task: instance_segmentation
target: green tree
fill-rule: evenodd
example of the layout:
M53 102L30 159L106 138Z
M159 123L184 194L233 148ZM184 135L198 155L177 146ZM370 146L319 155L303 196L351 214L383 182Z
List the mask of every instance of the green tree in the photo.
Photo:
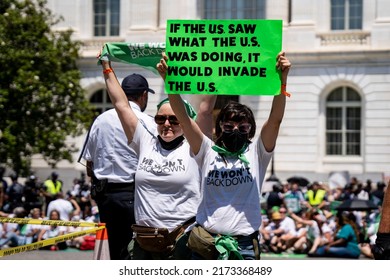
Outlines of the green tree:
M66 143L65 139L69 136L75 137L82 134L93 118L93 111L80 85L81 73L78 69L76 64L79 57L80 42L72 41L72 31L54 32L52 27L63 19L54 15L46 6L46 0L0 0L0 63L1 67L0 76L0 161L22 175L27 175L31 166L31 159L34 154L40 154L48 164L54 167L61 160L67 160L72 162L72 153L78 151L75 147Z

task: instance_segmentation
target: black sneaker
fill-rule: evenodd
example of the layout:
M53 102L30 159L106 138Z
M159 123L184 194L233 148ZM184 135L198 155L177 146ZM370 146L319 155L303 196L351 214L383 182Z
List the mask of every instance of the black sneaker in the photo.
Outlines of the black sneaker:
M390 260L390 234L377 233L377 237L376 242L372 247L372 251L375 260Z

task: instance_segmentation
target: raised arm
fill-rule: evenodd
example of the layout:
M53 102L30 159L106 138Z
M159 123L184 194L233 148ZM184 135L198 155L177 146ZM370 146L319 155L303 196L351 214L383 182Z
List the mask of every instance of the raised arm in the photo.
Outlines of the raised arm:
M81 213L81 208L78 202L74 199L73 199L68 200L71 202L74 209L73 210L71 213L69 213L71 217L78 215L82 214Z
M213 133L213 110L216 102L217 96L218 95L202 95L202 98L200 103L198 112L196 122L201 130L208 138L212 139Z
M179 94L170 94L168 95L171 107L180 123L180 125L183 130L184 135L189 143L192 151L195 155L199 152L203 138L203 134L199 126L188 116L182 99ZM163 57L157 65L157 69L164 80L168 66L166 62L167 59L164 53Z
M286 95L281 93L273 98L270 114L268 119L263 126L261 132L261 138L265 147L268 152L272 152L275 146L278 135L279 130L284 114L286 99ZM276 66L281 72L281 88L285 87L287 84L287 78L288 74L291 64L289 60L285 56L285 52L280 52L277 57L277 61Z
M303 219L294 213L290 210L288 210L288 212L291 218L297 222L302 224L311 226L313 223L313 221L311 220L307 220Z
M117 78L113 69L112 69L110 61L101 60L102 63L103 73L106 85L107 91L109 94L112 103L114 107L117 112L123 128L127 137L128 141L131 142L138 122L138 118L133 111L130 106L127 98Z
M195 155L199 152L202 142L203 138L203 134L200 128L197 123L190 118L187 114L186 110L180 95L178 94L169 94L169 99L171 107L179 121L185 137L189 143L192 151Z
M211 95L201 95L202 97L197 114L196 122L203 133L212 140L213 130L213 110L215 106L217 95ZM167 57L164 52L162 55L162 59L157 66L160 75L165 82L167 67Z

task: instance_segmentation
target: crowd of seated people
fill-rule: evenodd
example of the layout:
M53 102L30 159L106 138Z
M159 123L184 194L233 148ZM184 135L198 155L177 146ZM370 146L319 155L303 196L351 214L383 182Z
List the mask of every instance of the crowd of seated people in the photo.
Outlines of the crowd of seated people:
M259 230L262 253L281 253L306 254L311 257L322 256L353 258L362 257L373 258L371 249L375 241L380 219L380 210L386 188L386 183L379 182L375 185L368 179L365 185L353 178L350 183L343 187L331 189L324 184L317 182L302 187L296 182L287 183L282 186L275 184L270 192L263 195L263 215L262 224ZM40 184L35 176L30 176L24 185L18 182L16 175L9 186L3 185L2 201L0 203L0 216L8 217L99 222L98 210L96 205L90 197L89 187L83 180L75 179L71 190L64 194L62 191L53 196L49 203L45 205L44 194L44 187ZM84 228L44 226L31 224L22 225L14 223L0 223L0 249L28 244L64 234L82 230ZM338 211L337 206L344 201L353 198L373 201L379 208L375 210L365 211ZM48 247L53 250L64 249L68 247L81 248L85 238L81 237Z
M347 186L331 189L319 182L303 187L294 182L287 183L282 186L275 185L270 194L266 194L263 203L263 216L262 224L259 230L262 252L269 253L275 253L306 254L311 257L322 257L355 258L364 257L372 259L373 255L371 249L375 243L381 212L381 206L386 188L386 183L378 182L376 186L369 180L364 185L353 178ZM344 201L349 199L371 200L378 208L357 211L353 209L338 210L338 206ZM267 206L268 201L272 206Z
M90 186L80 179L75 179L71 190L65 193L60 187L56 193L50 195L50 201L45 200L48 192L46 185L48 180L52 180L55 175L58 179L58 174L53 172L50 178L42 183L33 175L29 176L23 185L16 174L12 174L10 184L2 178L2 182L0 190L1 194L0 209L0 217L41 219L46 220L83 221L95 223L99 222L98 210L95 202L91 199L90 192ZM25 245L70 233L77 231L84 230L84 228L47 225L9 223L5 222L0 224L0 249ZM46 246L41 249L61 250L69 247L82 248L85 241L89 236L87 237L82 237L69 240L50 246ZM62 181L56 185L62 187Z

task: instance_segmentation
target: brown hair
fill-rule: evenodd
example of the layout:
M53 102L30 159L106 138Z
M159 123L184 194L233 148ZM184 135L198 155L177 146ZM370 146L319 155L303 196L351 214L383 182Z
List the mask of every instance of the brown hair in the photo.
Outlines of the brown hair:
M337 224L336 229L334 233L334 237L336 236L338 231L346 224L349 224L353 229L356 236L357 242L359 243L360 236L358 228L356 222L356 217L353 213L347 212L338 212L337 215Z
M230 121L239 122L246 121L251 124L251 129L248 135L248 139L252 139L256 132L256 124L252 110L247 106L240 103L234 101L230 101L225 107L221 109L221 110L217 116L215 124L216 145L221 145L221 140L222 130L220 126L220 122Z

